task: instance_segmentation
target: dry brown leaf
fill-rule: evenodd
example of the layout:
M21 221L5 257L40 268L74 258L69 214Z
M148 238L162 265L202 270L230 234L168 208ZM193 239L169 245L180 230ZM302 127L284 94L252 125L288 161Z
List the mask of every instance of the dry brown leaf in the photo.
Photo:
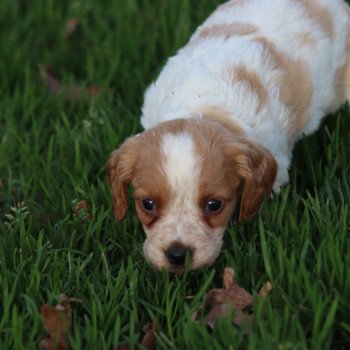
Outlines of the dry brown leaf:
M233 269L229 267L226 267L224 272L223 279L224 288L220 289L213 289L209 291L206 297L206 305L212 306L212 307L208 314L204 316L203 320L205 324L212 328L213 328L217 317L226 318L231 309L233 313L233 323L240 328L243 333L247 335L251 323L254 318L253 314L247 312L245 309L253 306L254 300L253 296L244 289L238 285L235 279L235 273ZM270 282L268 282L259 290L259 296L265 299L272 289L272 286ZM192 319L196 321L199 318L200 310L198 310L193 314Z
M272 289L272 285L269 281L267 282L266 282L264 286L260 289L259 294L260 297L265 298L266 298L271 291Z
M237 286L239 285L235 285L228 289L213 289L209 291L206 298L207 304L212 305L228 303L239 309L243 309L249 306L253 306L253 296L247 292L244 288Z
M55 94L59 94L61 91L62 87L60 81L55 78L53 74L53 67L51 64L47 64L43 69L43 73L45 81L45 85L48 91L53 93Z
M87 88L87 89L90 96L96 96L100 94L102 90L101 89L100 87L93 85L92 85Z
M218 304L214 305L207 315L203 319L204 323L212 329L214 328L215 322L218 317L224 319L228 317L230 311L234 312L233 313L233 324L237 326L242 330L243 334L248 334L250 325L254 318L254 315L243 312L241 309L233 309L231 305L227 304Z
M70 85L64 86L54 75L53 71L53 67L50 63L43 68L43 73L45 85L47 90L52 93L56 95L63 94L65 100L72 102L77 101L81 101L87 99L88 97L95 96L99 95L101 92L101 88L93 85L86 88L76 85Z
M72 101L70 102L85 100L88 96L88 91L80 86L76 85L67 85L62 89L64 92L64 98L68 101Z
M214 305L207 315L203 318L204 323L213 329L214 327L215 322L217 318L221 318L225 319L228 315L229 309L230 311L230 306L227 304L216 304L218 305Z
M212 305L223 304L227 303L231 304L235 307L241 309L253 305L253 296L250 294L243 288L238 285L235 279L235 274L233 268L226 267L224 271L223 280L224 288L220 289L213 289L209 291L206 298L207 304Z
M49 350L54 349L56 344L58 349L68 349L68 346L66 337L66 333L69 331L70 327L66 316L64 310L60 310L56 308L46 304L41 306L41 316L43 320L45 330L46 330L50 337L43 339L40 343L39 348L42 350Z
M144 333L141 343L145 348L151 350L155 349L156 341L156 323L155 321L145 324L142 329Z
M235 309L233 315L233 324L238 327L239 327L243 334L247 335L249 333L249 329L254 319L254 314L250 314L242 311L243 310L237 309Z
M81 300L74 298L70 298L64 294L60 295L61 300L61 304L58 304L54 307L50 305L46 304L41 306L41 316L43 321L44 327L49 336L40 342L39 347L42 350L49 350L53 349L64 350L68 349L67 335L71 328L72 324L72 313L71 302L80 302Z
M89 221L92 219L92 215L90 211L90 206L88 202L84 200L81 200L75 204L74 209L75 214L80 218L80 219Z
M64 350L68 349L66 343L55 342L52 338L44 338L46 339L42 339L39 344L39 350Z
M69 20L66 27L64 36L65 36L66 39L70 39L76 30L80 23L78 19L77 18L73 18Z
M235 273L233 269L228 267L227 266L224 270L223 278L223 282L224 288L228 289L234 285L238 284L237 283L235 279Z
M144 334L141 341L141 345L145 348L151 350L155 349L156 347L156 331L157 323L155 321L145 324L142 328L142 330ZM129 350L129 346L127 344L123 343L119 345L118 346L118 350ZM134 347L135 350L139 349L139 344L136 344Z

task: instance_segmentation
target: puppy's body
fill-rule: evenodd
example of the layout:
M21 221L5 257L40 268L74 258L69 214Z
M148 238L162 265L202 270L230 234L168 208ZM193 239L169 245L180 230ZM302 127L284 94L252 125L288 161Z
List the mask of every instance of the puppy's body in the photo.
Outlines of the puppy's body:
M155 126L161 122L177 118L191 117L195 114L202 115L211 112L206 110L207 107L216 106L230 113L225 115L241 126L249 138L258 142L270 151L278 163L278 174L274 188L278 189L280 185L288 181L288 171L293 145L302 134L309 134L316 130L322 118L328 113L336 110L350 95L350 30L349 9L343 0L234 0L221 5L195 32L187 45L168 61L157 80L146 92L141 122L145 129Z
M141 121L146 130L141 134L126 140L122 146L112 154L108 168L108 173L113 195L115 216L121 221L127 209L127 184L133 184L137 212L147 235L144 245L145 256L156 268L179 272L183 267L186 255L190 255L190 268L196 269L213 262L219 253L225 228L240 200L239 220L242 221L257 211L265 195L288 181L288 171L294 144L303 135L315 131L323 116L337 109L350 95L350 10L343 0L232 0L220 6L195 32L187 45L168 61L157 80L146 92Z

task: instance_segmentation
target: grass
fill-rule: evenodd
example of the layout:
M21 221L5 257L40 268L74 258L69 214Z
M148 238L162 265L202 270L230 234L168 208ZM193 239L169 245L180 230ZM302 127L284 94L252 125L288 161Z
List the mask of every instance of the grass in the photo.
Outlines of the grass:
M162 349L346 349L350 343L350 207L350 114L346 108L327 118L317 134L298 143L292 168L290 185L272 200L267 201L259 216L241 226L230 225L222 255L213 267L176 277L153 270L144 260L141 248L144 234L132 207L121 226L114 220L111 209L111 198L105 177L105 164L109 154L125 137L140 130L139 117L143 91L159 71L166 58L185 42L193 30L215 7L219 0L187 0L69 1L37 0L27 1L4 0L0 2L1 45L0 81L0 349L35 349L45 334L40 316L40 304L57 302L61 292L84 300L73 308L73 329L70 339L71 349L112 349L124 341L132 347L139 341L142 325L152 320L158 320L157 348ZM202 304L205 293L211 288L221 286L224 266L233 266L241 284L248 290L257 291L268 278L275 288L267 302L257 302L255 309L256 318L249 336L244 336L232 326L230 320L220 320L213 331L191 321L192 312ZM65 102L63 96L52 95L45 89L40 69L49 62L62 82L84 86L97 85L104 89L100 96L74 102ZM68 40L64 38L65 25L71 17L78 17L82 28ZM73 210L78 200L86 200L91 206L92 221L87 220ZM194 300L184 299L193 294Z

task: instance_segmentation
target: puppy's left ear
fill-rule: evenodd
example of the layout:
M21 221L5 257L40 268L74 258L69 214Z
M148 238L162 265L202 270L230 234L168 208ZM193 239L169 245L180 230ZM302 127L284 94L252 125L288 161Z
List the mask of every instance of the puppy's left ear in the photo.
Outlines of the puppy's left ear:
M250 217L257 212L263 201L265 196L271 194L277 173L277 164L271 153L263 147L255 143L246 141L244 144L243 148L240 153L236 158L237 164L236 162L238 173L244 184L243 191L241 199L239 216L238 221L242 222Z
M116 219L120 222L123 220L128 207L127 198L127 189L128 185L131 181L132 176L137 159L138 149L135 137L127 139L120 147L120 148L114 151L111 155L107 165L107 175L113 198L113 208Z

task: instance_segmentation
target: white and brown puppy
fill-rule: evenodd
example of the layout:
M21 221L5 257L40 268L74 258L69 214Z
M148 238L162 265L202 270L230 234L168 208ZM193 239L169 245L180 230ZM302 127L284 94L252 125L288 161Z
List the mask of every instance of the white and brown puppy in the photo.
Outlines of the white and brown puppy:
M288 181L288 171L295 142L304 134L309 134L316 130L323 116L334 111L350 97L350 9L343 0L233 0L221 5L195 32L186 46L168 60L158 79L146 91L141 122L146 131L128 139L112 154L108 166L108 174L113 196L115 217L121 222L127 209L127 186L132 183L138 214L147 236L144 246L144 255L156 268L177 271L183 269L186 253L190 255L190 269L197 269L213 263L219 253L225 228L240 201L239 221L243 221L257 211L265 196Z

